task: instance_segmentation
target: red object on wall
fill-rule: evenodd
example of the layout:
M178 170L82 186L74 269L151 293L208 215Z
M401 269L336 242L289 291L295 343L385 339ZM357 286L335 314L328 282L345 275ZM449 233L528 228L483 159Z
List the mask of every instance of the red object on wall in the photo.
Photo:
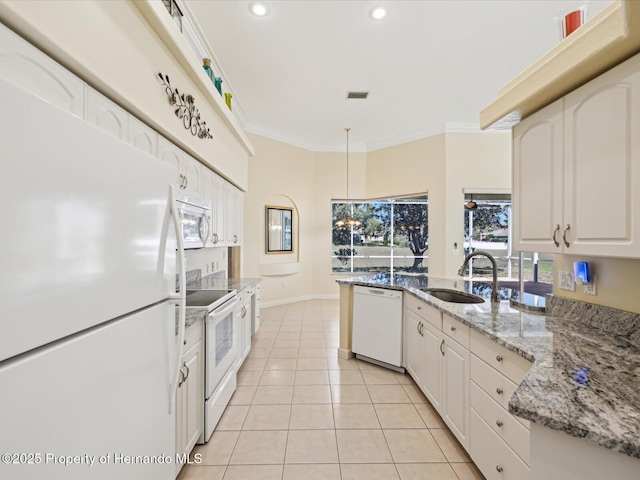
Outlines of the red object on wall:
M575 10L565 15L564 20L564 34L566 38L569 35L582 25L583 19L583 12L580 10Z

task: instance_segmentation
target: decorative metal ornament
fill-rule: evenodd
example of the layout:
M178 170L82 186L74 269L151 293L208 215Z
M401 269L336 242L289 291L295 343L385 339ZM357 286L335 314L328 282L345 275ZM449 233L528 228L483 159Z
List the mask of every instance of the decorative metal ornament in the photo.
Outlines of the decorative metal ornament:
M173 89L170 84L168 75L164 75L161 73L157 73L162 82L171 105L176 107L174 112L177 117L182 119L184 127L192 133L193 135L203 139L209 139L213 138L205 122L201 120L200 114L198 110L194 105L195 101L194 97L190 95L181 94L177 88Z

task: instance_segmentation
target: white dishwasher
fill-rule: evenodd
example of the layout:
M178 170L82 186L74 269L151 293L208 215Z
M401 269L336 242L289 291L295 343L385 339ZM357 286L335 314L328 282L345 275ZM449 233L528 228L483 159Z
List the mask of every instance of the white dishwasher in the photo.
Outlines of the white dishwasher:
M354 286L352 350L357 358L389 368L397 371L404 372L402 365L402 291L360 286Z

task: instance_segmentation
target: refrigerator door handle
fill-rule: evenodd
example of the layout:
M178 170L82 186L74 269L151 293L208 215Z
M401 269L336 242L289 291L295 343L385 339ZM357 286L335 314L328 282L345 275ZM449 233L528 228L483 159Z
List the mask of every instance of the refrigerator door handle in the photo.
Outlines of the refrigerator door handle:
M176 234L179 278L179 293L170 295L170 299L176 302L179 309L177 355L175 362L173 380L170 390L169 409L169 413L173 412L177 391L182 363L183 350L185 333L186 309L186 286L185 255L181 229L181 224L176 203L174 186L170 186L170 209Z

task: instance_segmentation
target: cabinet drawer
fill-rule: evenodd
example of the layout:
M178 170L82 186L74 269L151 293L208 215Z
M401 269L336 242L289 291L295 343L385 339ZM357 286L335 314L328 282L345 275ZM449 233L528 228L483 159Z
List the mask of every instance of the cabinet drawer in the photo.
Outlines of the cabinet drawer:
M412 295L404 293L404 303L405 307L412 311L422 318L430 323L439 330L442 330L442 313L437 309L429 305Z
M471 381L470 396L470 405L482 418L491 428L514 452L518 454L527 465L530 463L530 432L510 414L491 398L475 383Z
M470 455L487 480L529 480L529 468L500 438L478 414L472 407L470 413Z
M443 313L443 327L442 329L445 334L456 341L467 349L469 349L470 337L470 327L455 319L449 315Z
M487 337L474 330L470 336L470 350L489 365L517 384L521 382L531 366L531 363L522 357L515 353L506 349Z
M503 408L508 412L508 404L509 400L517 388L516 384L481 360L476 355L471 355L471 380L476 383L479 387ZM529 428L529 421L516 417L519 422L527 428Z

